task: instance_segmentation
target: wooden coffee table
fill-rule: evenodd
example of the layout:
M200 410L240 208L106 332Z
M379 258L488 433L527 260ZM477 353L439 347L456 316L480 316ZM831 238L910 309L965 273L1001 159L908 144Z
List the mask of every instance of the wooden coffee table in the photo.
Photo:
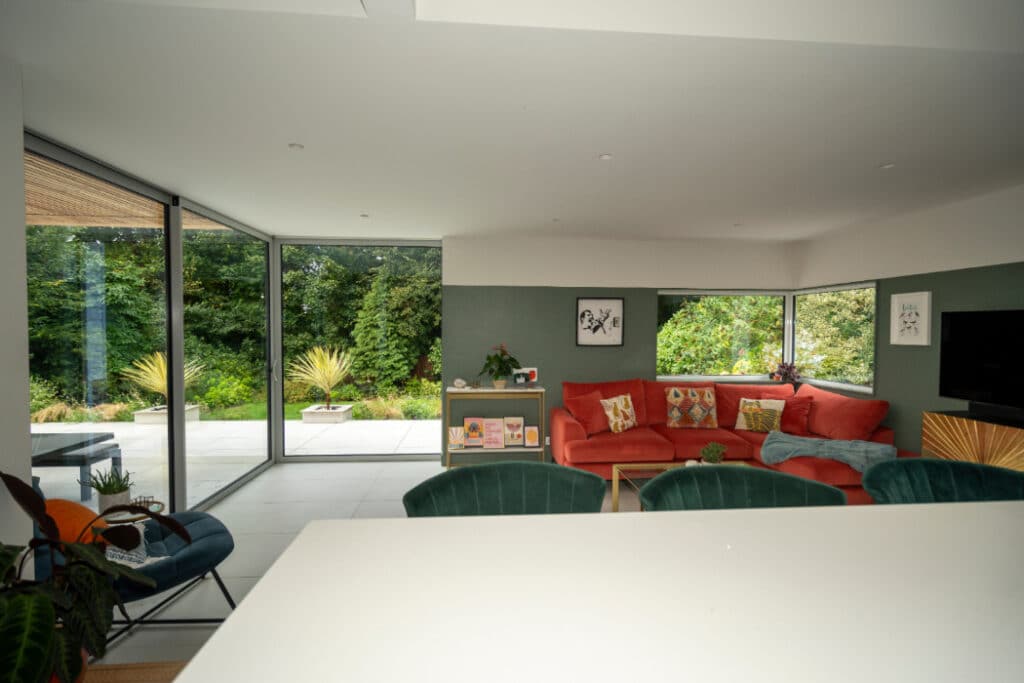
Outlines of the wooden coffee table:
M612 495L611 508L612 512L619 512L619 491L620 481L624 482L638 494L642 485L654 477L663 472L685 466L688 461L667 461L654 463L621 463L612 465ZM722 461L722 465L747 465L742 461Z

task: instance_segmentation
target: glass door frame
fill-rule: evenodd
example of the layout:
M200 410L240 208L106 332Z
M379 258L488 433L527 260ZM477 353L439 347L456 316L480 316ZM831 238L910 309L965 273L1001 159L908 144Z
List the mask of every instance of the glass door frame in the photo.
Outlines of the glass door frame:
M164 239L165 243L166 319L168 370L168 486L170 511L187 511L186 480L184 365L183 245L182 211L188 210L263 241L268 247L265 295L268 332L265 339L270 410L267 424L269 452L267 460L191 508L206 509L280 461L283 423L273 412L274 397L280 397L280 384L273 369L278 367L276 336L279 342L280 309L274 319L274 302L280 299L280 283L274 276L275 259L279 274L279 249L270 235L189 200L185 199L82 153L71 149L26 128L24 135L24 149L161 203L165 206Z

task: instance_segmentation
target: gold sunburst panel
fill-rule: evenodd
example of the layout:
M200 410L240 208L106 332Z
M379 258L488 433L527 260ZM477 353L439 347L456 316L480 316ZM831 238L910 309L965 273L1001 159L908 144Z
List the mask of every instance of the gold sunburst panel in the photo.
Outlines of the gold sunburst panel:
M1024 429L984 422L968 418L924 412L922 426L922 455L952 460L970 461L1024 471Z

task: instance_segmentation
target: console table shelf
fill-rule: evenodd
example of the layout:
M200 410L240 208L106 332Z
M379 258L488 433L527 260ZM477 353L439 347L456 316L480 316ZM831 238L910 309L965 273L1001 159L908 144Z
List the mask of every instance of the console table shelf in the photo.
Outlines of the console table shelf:
M536 454L541 461L545 461L545 389L541 387L508 387L500 390L492 387L466 388L447 387L445 391L445 403L443 435L446 468L452 468L452 454ZM540 446L534 447L506 446L502 448L486 448L475 446L471 447L453 448L448 447L448 426L461 426L462 422L453 423L452 402L462 400L528 400L536 402L537 421ZM482 417L506 417L502 415ZM459 414L461 420L467 416Z

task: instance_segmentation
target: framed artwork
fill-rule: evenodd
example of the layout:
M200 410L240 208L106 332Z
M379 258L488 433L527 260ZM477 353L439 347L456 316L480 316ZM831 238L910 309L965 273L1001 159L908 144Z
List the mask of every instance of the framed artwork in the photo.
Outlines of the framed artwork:
M535 384L538 378L538 373L537 368L520 368L512 370L513 385L528 386Z
M465 441L465 429L461 426L456 426L452 427L449 427L448 447L452 449L460 449L464 447Z
M524 427L524 443L526 447L539 447L539 428L535 425Z
M483 421L483 446L485 449L496 448L505 448L504 423L503 418L485 418Z
M608 298L604 299L590 298L577 298L577 303L575 319L577 346L623 346L623 324L624 298Z
M930 345L930 327L931 300L930 292L915 292L892 295L890 315L891 320L890 329L890 343L894 345L907 345L926 346Z
M464 419L464 443L465 447L483 446L484 440L484 420L480 417L468 417Z
M505 446L522 446L524 442L524 434L523 430L524 424L524 418L520 417L504 417L504 442Z

